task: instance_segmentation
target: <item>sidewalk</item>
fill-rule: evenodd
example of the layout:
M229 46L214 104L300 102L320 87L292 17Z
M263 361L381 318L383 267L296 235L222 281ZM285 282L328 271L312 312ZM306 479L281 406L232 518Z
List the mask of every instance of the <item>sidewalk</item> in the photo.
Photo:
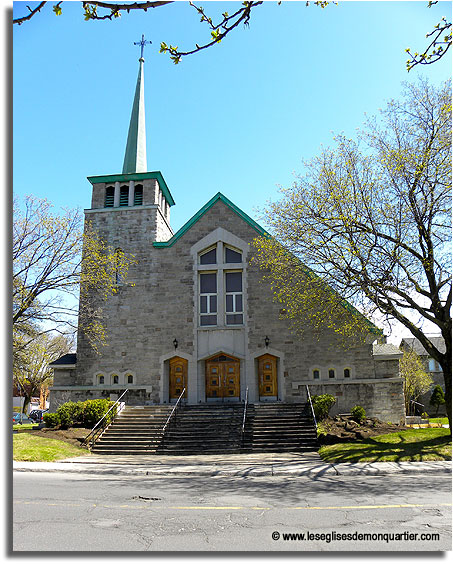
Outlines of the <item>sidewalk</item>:
M27 462L13 461L13 470L29 472L56 472L103 475L146 476L190 475L199 476L250 477L261 476L284 476L291 477L306 476L312 478L327 476L404 474L427 473L437 474L451 473L451 461L409 462L340 463L335 465L324 462L316 452L303 454L275 453L231 455L167 456L102 456L90 455L67 459L57 462Z

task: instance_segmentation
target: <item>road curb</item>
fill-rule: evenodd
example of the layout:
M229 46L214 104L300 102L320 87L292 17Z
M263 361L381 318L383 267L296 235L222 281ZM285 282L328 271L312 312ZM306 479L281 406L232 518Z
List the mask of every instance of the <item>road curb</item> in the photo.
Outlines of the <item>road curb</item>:
M271 465L244 468L230 467L213 467L208 465L200 467L171 467L167 466L157 467L135 466L120 464L80 464L71 462L41 463L22 463L14 461L13 470L17 472L50 472L105 475L145 476L158 477L174 475L175 476L200 476L249 477L268 477L277 476L318 478L325 476L372 476L394 474L451 474L451 462L411 463L392 463L346 464L302 465L288 468Z

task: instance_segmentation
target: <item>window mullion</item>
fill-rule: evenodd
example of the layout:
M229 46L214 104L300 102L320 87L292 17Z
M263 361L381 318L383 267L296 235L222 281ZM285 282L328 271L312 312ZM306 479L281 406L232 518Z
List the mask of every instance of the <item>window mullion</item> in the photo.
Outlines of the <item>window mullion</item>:
M218 267L217 274L217 298L218 320L220 324L225 325L226 323L225 313L226 309L225 299L225 289L224 270L223 266L224 262L223 257L223 243L218 241L217 246Z

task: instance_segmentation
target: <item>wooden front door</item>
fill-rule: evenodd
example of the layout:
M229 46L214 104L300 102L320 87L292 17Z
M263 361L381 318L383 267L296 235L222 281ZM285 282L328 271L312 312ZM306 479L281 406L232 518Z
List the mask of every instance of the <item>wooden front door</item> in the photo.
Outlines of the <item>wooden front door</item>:
M185 387L186 389L183 398L187 398L187 380L188 360L178 357L174 357L169 362L169 401L178 399Z
M206 361L206 398L227 398L239 400L240 392L240 362L238 359L224 355L218 355Z
M267 354L258 358L258 366L259 388L260 396L265 397L273 396L277 397L278 392L277 387L277 357Z

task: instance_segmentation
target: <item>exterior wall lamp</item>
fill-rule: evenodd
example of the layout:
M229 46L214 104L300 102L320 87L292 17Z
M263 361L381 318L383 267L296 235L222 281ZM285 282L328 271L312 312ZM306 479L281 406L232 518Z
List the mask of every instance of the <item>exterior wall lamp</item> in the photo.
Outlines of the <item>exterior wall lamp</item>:
M265 339L264 340L266 348L270 345L269 344L270 340L268 336L266 335Z
M178 342L176 338L173 340L173 344L175 349L175 352L178 346Z

